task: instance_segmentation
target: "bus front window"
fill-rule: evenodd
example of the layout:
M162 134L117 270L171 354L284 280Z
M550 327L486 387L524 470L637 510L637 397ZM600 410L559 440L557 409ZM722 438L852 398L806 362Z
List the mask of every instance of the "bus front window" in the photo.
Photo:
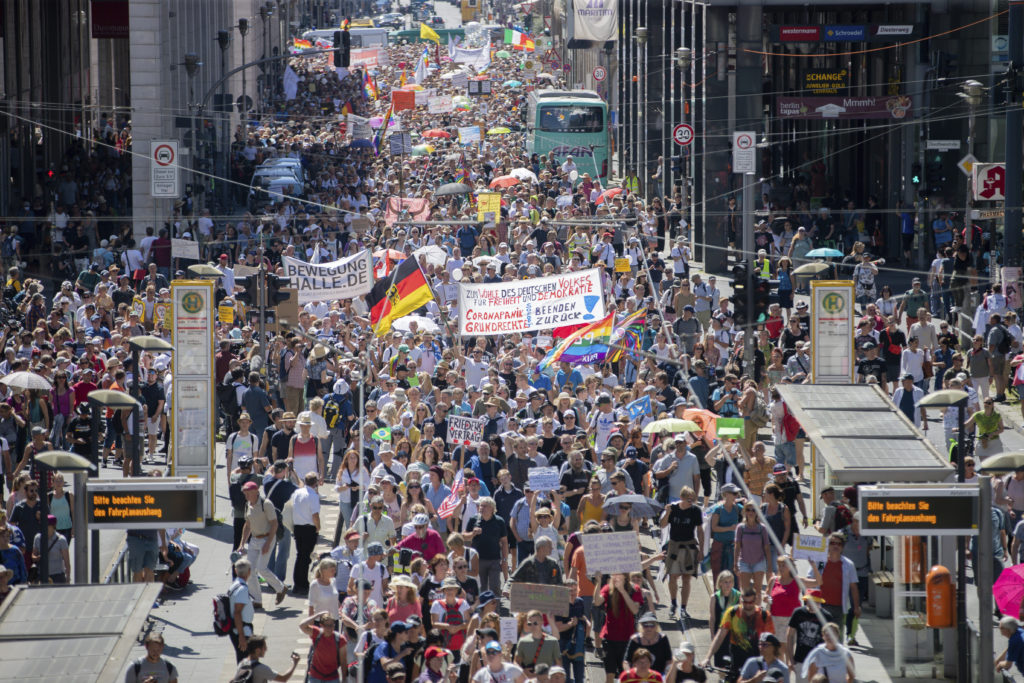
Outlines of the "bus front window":
M541 107L540 114L539 129L544 132L565 133L595 133L602 132L604 127L602 107L568 106Z

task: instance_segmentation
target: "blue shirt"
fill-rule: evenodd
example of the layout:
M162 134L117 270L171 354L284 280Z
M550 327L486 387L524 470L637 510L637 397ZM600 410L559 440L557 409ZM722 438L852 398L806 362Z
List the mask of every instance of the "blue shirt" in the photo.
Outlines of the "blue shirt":
M712 516L717 513L719 517L718 522L718 526L727 527L739 523L743 508L740 503L735 503L732 512L727 511L723 504L718 504L711 508L710 513ZM713 539L723 543L733 543L735 539L735 530L727 532L712 532Z
M373 663L369 678L367 683L386 683L387 679L381 664L381 658L394 659L398 653L387 640L377 646L373 652Z
M571 369L568 374L561 370L558 371L555 378L555 382L560 388L568 385L573 391L578 386L584 382L581 373L575 369Z
M538 374L530 381L531 386L538 390L549 391L553 388L550 380L546 375Z
M1010 636L1007 647L1007 661L1012 662L1020 672L1024 673L1024 628L1018 628L1013 635Z
M431 483L427 483L423 488L423 494L431 503L435 510L438 510L444 500L452 491L442 482L436 490Z
M736 417L739 415L736 403L736 395L732 394L722 405L721 409L718 412L721 417ZM715 390L712 396L712 402L716 404L724 396L721 388ZM713 411L715 410L714 405L708 405L707 408Z

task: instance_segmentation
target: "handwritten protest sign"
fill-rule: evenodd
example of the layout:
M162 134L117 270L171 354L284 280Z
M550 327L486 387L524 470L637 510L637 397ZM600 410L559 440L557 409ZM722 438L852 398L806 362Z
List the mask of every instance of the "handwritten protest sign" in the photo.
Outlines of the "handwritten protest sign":
M453 89L460 90L467 87L469 80L469 75L465 72L460 71L452 75L451 82Z
M390 154L394 156L397 155L412 155L412 141L410 133L393 133L389 138Z
M466 126L458 128L459 140L461 144L465 145L481 141L481 130L479 126Z
M593 322L606 316L600 270L595 268L587 270L525 280L495 283L460 283L459 288L459 332L463 335L499 335L538 330L550 330L557 327Z
M198 260L200 257L198 242L193 240L172 238L172 256L176 258L193 259Z
M297 288L298 303L303 304L315 301L329 301L339 299L348 299L369 292L373 285L372 270L372 261L369 250L364 250L348 258L324 264L310 264L288 256L282 256L282 263L286 276L290 278L293 286Z
M373 131L368 118L358 116L354 114L347 114L347 124L353 139L372 139L373 135Z
M825 561L827 557L827 537L814 533L807 534L799 534L793 549L793 559L806 559L813 562Z
M449 113L455 110L452 96L448 95L442 95L429 98L427 102L428 109L428 113L437 114Z
M478 221L493 224L500 215L501 194L494 192L481 192L477 194L478 210Z
M483 423L482 419L463 416L459 416L449 415L447 419L448 423L448 430L447 434L449 443L468 445L482 440L483 434Z
M608 533L582 535L584 555L588 573L600 572L604 574L641 572L641 560L638 536L635 531L624 531Z
M555 467L536 467L528 469L528 481L530 488L534 491L551 491L559 489L559 470Z
M630 259L628 258L615 258L614 263L614 271L617 273L627 273L631 271Z
M535 609L545 614L552 614L556 616L568 616L570 597L570 589L565 586L548 585L513 582L510 589L511 612L525 612Z
M500 642L503 644L515 644L518 640L518 626L516 617L500 617Z

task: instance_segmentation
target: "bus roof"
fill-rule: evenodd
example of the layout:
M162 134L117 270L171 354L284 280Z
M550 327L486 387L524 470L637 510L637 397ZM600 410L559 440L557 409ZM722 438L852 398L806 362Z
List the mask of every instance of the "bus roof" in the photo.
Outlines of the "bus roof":
M389 43L394 44L402 40L414 43L421 42L432 42L428 39L420 37L420 28L410 30L392 31L388 34ZM447 44L451 36L461 39L464 38L465 32L463 28L440 28L434 29L440 38L441 43Z

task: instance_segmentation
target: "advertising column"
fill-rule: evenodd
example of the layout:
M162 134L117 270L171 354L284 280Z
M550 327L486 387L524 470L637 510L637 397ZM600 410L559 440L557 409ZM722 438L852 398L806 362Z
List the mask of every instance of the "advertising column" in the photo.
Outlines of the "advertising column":
M210 519L214 517L215 425L214 399L215 395L214 354L213 281L179 281L172 283L174 360L174 370L172 400L172 442L171 457L172 477L198 477L206 482L203 508Z

